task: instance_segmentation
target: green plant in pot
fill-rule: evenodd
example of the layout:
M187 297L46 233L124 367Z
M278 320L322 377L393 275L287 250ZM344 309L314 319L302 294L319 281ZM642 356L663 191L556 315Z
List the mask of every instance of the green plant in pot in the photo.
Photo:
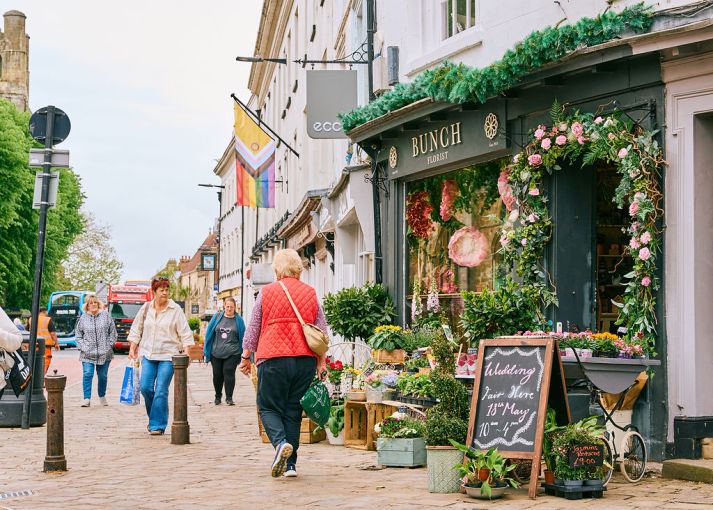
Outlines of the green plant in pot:
M331 403L329 418L325 426L331 435L329 439L330 444L337 444L335 445L343 444L343 438L339 439L340 435L344 428L345 419L344 414L344 401L334 399Z
M497 449L491 448L486 451L475 449L455 441L451 441L454 447L465 454L465 459L462 463L455 466L464 482L468 494L473 495L468 489L479 489L480 495L490 498L500 497L507 486L515 488L519 487L519 483L509 475L516 468L516 464L508 464L507 460Z
M576 445L598 445L602 443L602 437L603 429L598 425L596 417L589 417L578 422L567 426L558 431L552 442L552 452L555 463L554 470L556 479L561 480L565 486L581 486L585 480L601 480L602 470L601 466L581 466L575 467L570 464L570 450Z
M334 294L327 294L323 301L323 307L326 319L333 333L340 335L348 341L353 341L357 339L367 339L377 326L390 323L395 315L393 302L387 292L385 287L379 284L368 284L362 287L353 287L343 289Z
M543 442L542 457L546 464L545 475L545 482L549 484L554 484L555 458L553 450L553 442L558 433L562 431L564 427L558 425L557 421L556 412L554 409L548 407L546 415Z

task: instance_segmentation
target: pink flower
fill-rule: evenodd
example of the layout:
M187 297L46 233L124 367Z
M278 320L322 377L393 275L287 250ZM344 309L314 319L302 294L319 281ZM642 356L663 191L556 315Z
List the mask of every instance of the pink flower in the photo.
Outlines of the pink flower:
M544 126L539 126L537 130L535 131L534 135L537 140L541 140L545 135L545 133Z
M618 157L622 159L626 157L628 154L628 150L625 148L621 148L618 153Z
M636 237L632 237L630 241L630 245L631 249L635 250L640 248L641 244L639 242Z
M534 223L536 220L537 222L538 217L535 213L531 213L527 218L527 221L530 223Z
M572 132L575 136L579 137L580 136L584 133L584 129L581 123L575 121L572 125Z
M560 123L559 127L559 131L565 132L565 130L566 132L568 127L567 123Z
M641 243L646 245L647 244L649 243L651 239L651 235L650 232L647 231L643 233L640 238Z
M499 193L508 211L511 211L513 206L516 202L516 197L514 196L512 188L509 183L509 174L507 170L503 170L498 178L497 184Z
M527 244L527 239L525 238L524 237L521 241L521 245L524 246L528 245Z
M633 169L629 172L629 174L630 178L634 179L637 175L637 171Z
M455 201L458 196L458 187L456 181L452 179L448 179L443 182L440 209L439 214L444 221L449 221L454 213L455 207L454 208Z
M541 143L541 146L544 150L548 150L551 146L551 139L549 138L544 138Z
M520 152L513 157L513 163L518 163L519 160L521 156Z
M648 287L651 283L651 278L648 276L644 276L641 281L641 285L645 287Z
M639 252L639 258L644 261L648 260L650 258L651 254L650 250L648 248L644 247Z
M450 259L454 261L457 265L465 267L475 267L481 264L490 254L490 249L489 242L486 236L475 227L463 227L455 232L448 242L448 254Z
M566 136L562 135L558 135L555 141L555 143L560 146L566 144L567 140Z
M637 220L637 222L633 222L631 225L631 230L634 231L638 231L641 225Z
M601 124L603 122L603 118L600 116L599 116L595 118L594 121L595 124Z
M635 200L630 205L629 210L629 214L632 216L636 215L639 209L639 202Z
M616 137L617 136L613 133L609 133L608 135L608 139L610 140L614 140Z
M533 188L529 190L528 194L532 196L537 196L540 194L538 188Z
M583 136L579 136L578 135L577 140L580 145L584 145L584 144L586 140Z
M536 167L542 164L542 156L538 154L533 154L529 156L528 157L528 162L531 166L535 166Z
M500 242L501 246L505 247L506 246L509 244L510 240L509 236L507 234L503 234L500 238Z

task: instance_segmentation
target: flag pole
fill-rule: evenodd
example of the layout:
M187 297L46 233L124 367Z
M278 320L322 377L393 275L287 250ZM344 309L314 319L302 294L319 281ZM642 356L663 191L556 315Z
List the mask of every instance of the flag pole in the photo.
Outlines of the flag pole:
M294 149L286 142L272 129L254 112L250 108L237 98L233 92L231 96L238 104L258 122L261 127L263 126L291 151L293 153L299 158L300 156L298 152Z

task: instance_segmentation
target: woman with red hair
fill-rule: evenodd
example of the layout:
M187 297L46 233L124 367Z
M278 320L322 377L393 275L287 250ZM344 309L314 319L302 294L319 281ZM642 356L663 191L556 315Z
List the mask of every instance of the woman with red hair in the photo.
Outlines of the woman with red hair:
M186 347L194 344L193 335L183 311L173 300L169 299L169 280L164 277L154 277L151 286L155 297L140 309L132 325L128 338L130 345L129 359L140 358L142 367L140 381L141 391L149 420L148 430L151 435L163 435L168 423L168 400L169 388L173 374L172 356L183 352Z

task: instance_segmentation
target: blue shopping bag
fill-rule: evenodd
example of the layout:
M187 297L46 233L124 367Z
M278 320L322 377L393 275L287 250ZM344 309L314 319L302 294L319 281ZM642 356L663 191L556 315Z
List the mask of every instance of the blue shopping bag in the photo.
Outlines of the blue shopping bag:
M138 405L140 402L140 382L139 363L138 362L130 362L125 368L124 376L121 389L120 398L120 403L128 405Z

